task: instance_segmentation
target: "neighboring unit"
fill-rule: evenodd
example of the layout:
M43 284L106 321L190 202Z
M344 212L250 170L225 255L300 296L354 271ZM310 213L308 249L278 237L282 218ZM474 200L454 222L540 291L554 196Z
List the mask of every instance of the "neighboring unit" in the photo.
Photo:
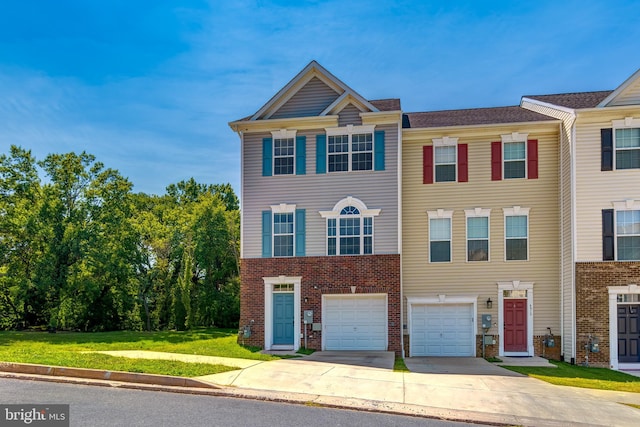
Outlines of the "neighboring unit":
M559 330L559 235L558 178L559 125L556 119L515 106L509 107L415 113L406 113L403 129L403 248L403 293L406 298L405 354L412 356L473 356L482 354L482 332L491 337L484 355L529 356L543 353L542 340L550 327ZM481 314L490 314L493 320L482 328Z
M613 91L591 92L523 97L521 106L562 120L561 181L562 262L563 352L567 361L608 366L614 369L640 369L640 235L640 70Z

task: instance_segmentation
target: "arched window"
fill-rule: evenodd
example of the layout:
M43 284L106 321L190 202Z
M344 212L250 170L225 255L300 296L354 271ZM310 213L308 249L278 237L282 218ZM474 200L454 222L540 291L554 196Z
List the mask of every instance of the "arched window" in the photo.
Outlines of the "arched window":
M327 255L365 255L374 253L374 220L374 216L379 215L381 209L367 209L366 205L358 199L351 197L347 197L336 204L333 210L320 212L321 216L327 219Z

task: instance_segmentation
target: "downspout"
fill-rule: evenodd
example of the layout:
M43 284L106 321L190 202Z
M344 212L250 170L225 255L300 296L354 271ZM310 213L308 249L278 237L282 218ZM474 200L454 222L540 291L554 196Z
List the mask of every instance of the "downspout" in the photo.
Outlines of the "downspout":
M572 346L571 363L575 364L577 354L576 349L577 338L576 331L576 303L575 280L575 263L577 251L577 212L576 203L577 199L576 190L576 128L575 124L576 120L575 112L572 117L571 130L571 203L571 238L572 242L571 259L571 303L572 315L571 322Z
M398 144L397 153L398 161L397 170L398 192L398 244L398 252L400 256L400 319L398 327L400 328L400 341L401 357L405 358L404 347L404 312L403 281L403 274L402 225L402 176L402 154L403 150L402 145L402 112L400 112L400 119L398 122Z

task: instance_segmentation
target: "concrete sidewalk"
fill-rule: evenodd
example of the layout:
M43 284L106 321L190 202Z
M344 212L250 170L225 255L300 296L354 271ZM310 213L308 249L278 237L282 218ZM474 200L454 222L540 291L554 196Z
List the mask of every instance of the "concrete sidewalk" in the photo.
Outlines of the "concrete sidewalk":
M601 391L556 386L503 369L480 358L407 358L406 365L415 372L393 372L393 352L368 352L362 355L351 352L318 352L311 356L265 362L223 358L215 358L215 363L227 365L246 365L239 370L191 379L187 382L180 382L180 378L96 371L90 376L78 369L58 368L58 375L66 374L70 377L91 378L99 385L109 385L106 379L122 381L121 386L148 389L164 389L171 391L289 402L414 415L443 419L506 425L539 426L591 425L612 426L638 426L640 418L640 410L620 403L640 405L640 394ZM155 358L186 361L204 361L201 356L148 352L117 352L118 356ZM520 362L545 364L546 360L527 359ZM28 378L46 375L46 366ZM0 370L8 365L14 365L14 372L20 372L16 364L0 364ZM140 378L149 383L135 384Z

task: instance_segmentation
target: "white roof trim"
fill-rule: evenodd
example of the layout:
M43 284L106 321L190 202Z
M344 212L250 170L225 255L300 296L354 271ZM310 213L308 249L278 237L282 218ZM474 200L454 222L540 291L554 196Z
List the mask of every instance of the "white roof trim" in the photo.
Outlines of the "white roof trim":
M322 116L332 114L336 114L344 108L347 104L351 104L355 106L360 112L379 111L375 107L361 97L359 98L353 95L358 95L348 91L346 91L324 110L319 114ZM337 109L343 104L343 108Z
M523 102L528 102L537 105L565 112L574 115L576 110L569 108L541 101L526 97L522 97L520 106L523 108L527 108L523 106ZM544 113L539 113L542 114Z
M349 93L357 100L372 111L379 111L375 107L363 98L352 89L328 71L314 60L313 60L288 83L279 91L261 108L248 120L253 121L258 119L275 107L283 104L290 99L297 92L296 87L300 88L312 78L317 77L336 91L337 94ZM265 116L265 118L269 118L272 113Z
M621 94L624 90L636 81L640 76L640 68L635 73L626 80L599 104L596 106L600 108L605 107Z

